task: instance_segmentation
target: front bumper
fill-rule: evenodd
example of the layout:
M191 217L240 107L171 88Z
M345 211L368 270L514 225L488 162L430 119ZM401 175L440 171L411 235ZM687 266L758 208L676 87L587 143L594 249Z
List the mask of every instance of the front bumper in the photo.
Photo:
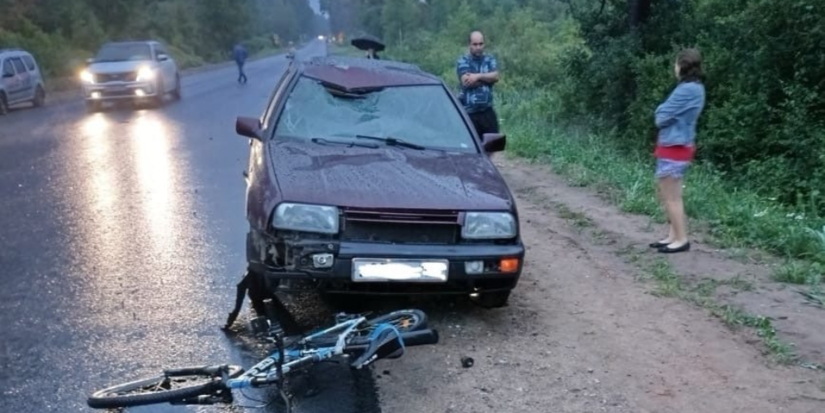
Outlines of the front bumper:
M253 248L254 252L248 255L250 270L263 276L269 289L287 290L318 289L327 292L369 294L462 294L513 290L516 285L522 271L525 249L521 243L509 245L475 244L443 245L426 245L392 244L326 241L302 241L300 247L304 254L296 258L297 264L289 269L277 266L267 259L261 260L259 251ZM404 281L354 282L352 278L353 258L408 259L445 259L449 261L449 272L446 282L410 282ZM335 257L330 269L313 269L311 256L317 253L331 253ZM497 265L502 259L518 258L517 270L510 272L501 272ZM468 275L464 264L470 261L484 261L486 269L481 273Z
M84 84L83 89L85 99L91 101L115 100L124 99L139 99L152 98L158 95L158 91L154 83L148 82L110 82L99 84Z

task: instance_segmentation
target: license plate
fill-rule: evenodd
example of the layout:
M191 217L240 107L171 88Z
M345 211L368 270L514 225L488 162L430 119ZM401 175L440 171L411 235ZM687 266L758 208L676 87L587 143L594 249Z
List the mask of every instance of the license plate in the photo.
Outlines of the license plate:
M368 259L354 258L352 264L352 281L357 282L435 282L447 282L449 264L448 260L390 259Z

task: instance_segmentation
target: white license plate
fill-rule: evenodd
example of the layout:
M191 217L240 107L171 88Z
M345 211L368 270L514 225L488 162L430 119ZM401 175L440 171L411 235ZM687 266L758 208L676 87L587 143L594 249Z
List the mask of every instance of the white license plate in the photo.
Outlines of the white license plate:
M394 259L371 259L355 258L352 262L352 281L357 282L437 282L446 282L448 277L449 261L445 260Z

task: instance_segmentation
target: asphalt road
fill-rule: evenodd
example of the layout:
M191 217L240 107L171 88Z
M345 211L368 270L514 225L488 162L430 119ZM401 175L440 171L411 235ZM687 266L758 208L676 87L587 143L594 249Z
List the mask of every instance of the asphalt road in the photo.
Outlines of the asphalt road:
M113 108L101 113L87 114L81 101L56 102L39 109L19 109L0 119L0 319L3 328L0 344L2 411L22 413L93 411L84 404L89 392L110 384L159 372L162 367L228 362L250 366L264 349L247 336L229 337L219 329L234 304L234 288L244 269L244 184L241 172L246 168L248 143L234 133L234 118L239 115L259 116L287 61L282 55L248 63L249 84L237 85L234 65L183 77L183 99L158 109ZM319 395L297 399L296 412L369 412L378 409L370 373L357 375L337 366L315 373ZM314 42L298 53L303 56L325 53L323 43ZM196 411L192 408L155 406L131 411ZM238 397L238 404L256 405L260 403ZM280 411L272 405L264 411Z

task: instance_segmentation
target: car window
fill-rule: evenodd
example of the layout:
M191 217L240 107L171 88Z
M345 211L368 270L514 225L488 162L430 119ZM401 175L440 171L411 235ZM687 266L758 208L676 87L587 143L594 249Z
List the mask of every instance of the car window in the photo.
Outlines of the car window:
M25 63L29 71L34 71L36 68L35 62L31 56L23 56L24 63Z
M27 72L26 68L23 62L20 58L14 58L10 59L13 64L15 68L17 73L20 74Z
M152 60L152 55L151 48L148 44L132 43L128 43L126 44L108 44L101 47L96 56L95 60L100 62L115 61L146 60Z
M9 74L14 75L15 73L14 69L10 61L8 59L4 62L3 67L3 75Z
M319 137L355 138L356 134L380 137L392 137L428 147L470 152L478 152L471 134L459 113L442 86L438 85L426 85L391 87L363 94L343 94L330 90L315 80L302 77L290 94L278 122L274 135L308 139Z

